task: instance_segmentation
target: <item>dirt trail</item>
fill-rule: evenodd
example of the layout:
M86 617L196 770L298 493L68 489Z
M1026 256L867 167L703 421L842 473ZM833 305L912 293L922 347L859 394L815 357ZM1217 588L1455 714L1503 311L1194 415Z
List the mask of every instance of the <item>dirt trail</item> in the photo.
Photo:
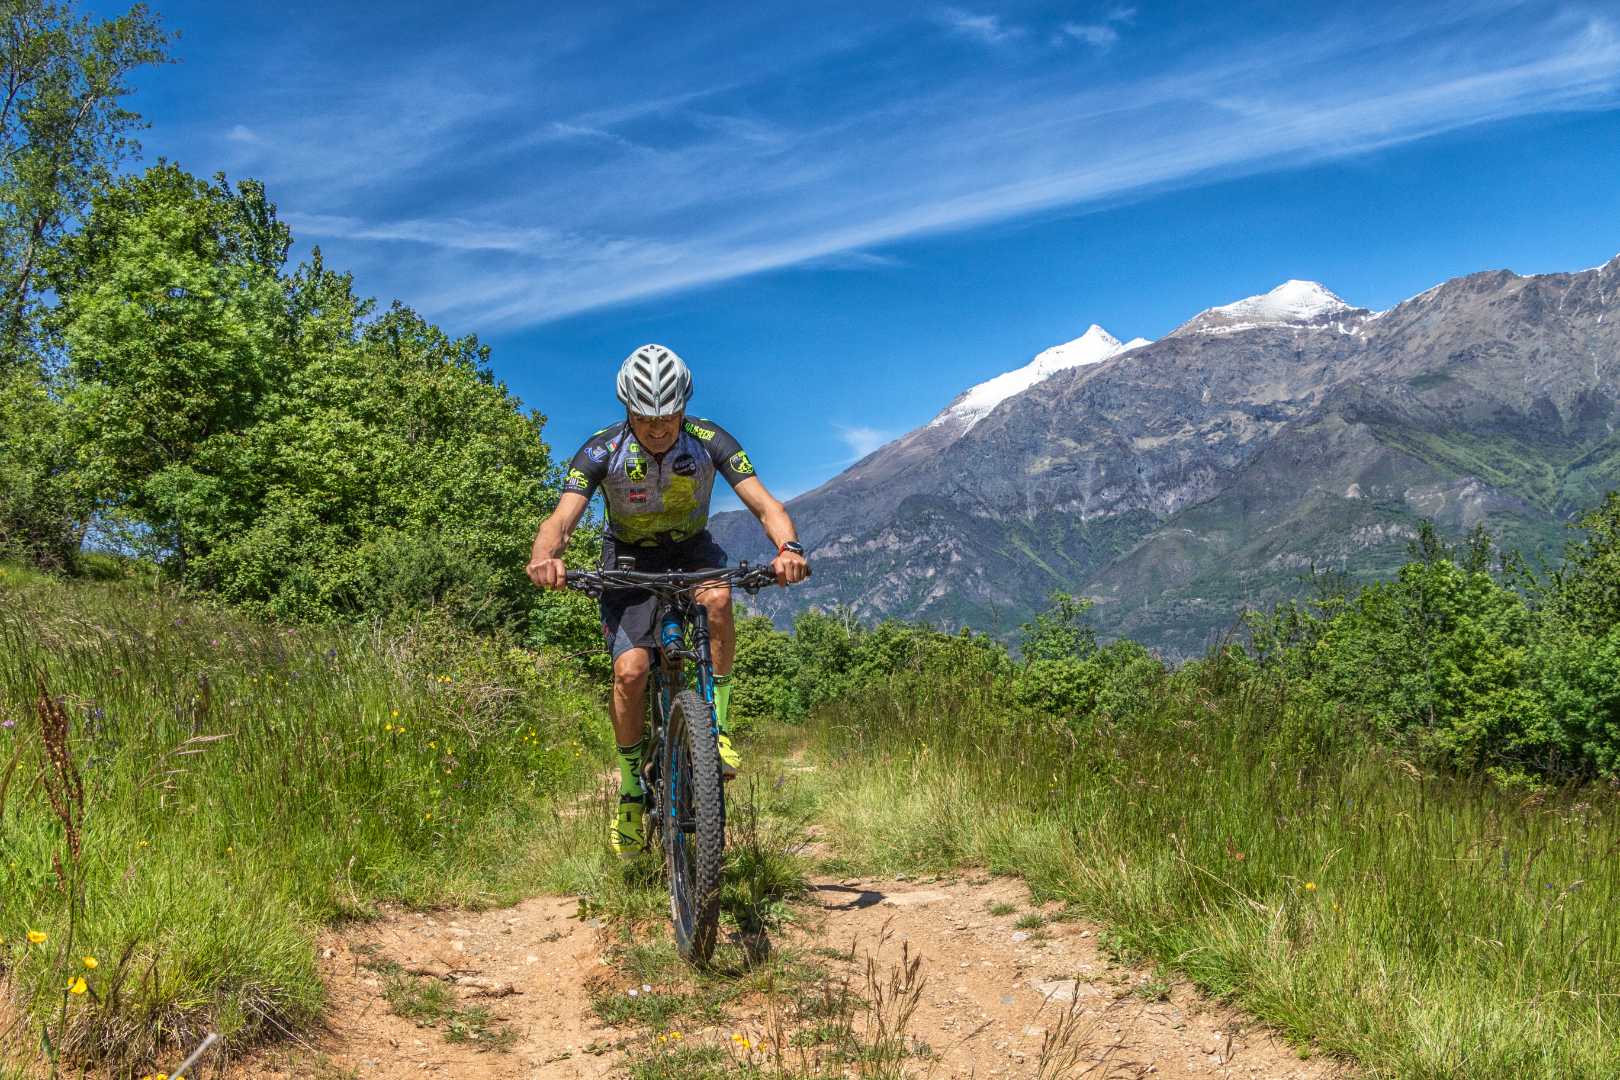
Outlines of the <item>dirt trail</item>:
M910 1061L907 1075L921 1077L1035 1077L1044 1039L1068 1008L1076 1019L1074 1067L1060 1075L1072 1077L1218 1077L1311 1080L1338 1075L1329 1063L1305 1060L1240 1014L1202 1000L1187 987L1153 983L1145 973L1111 963L1097 946L1097 926L1058 920L1026 930L1034 910L1020 882L979 877L913 881L816 878L795 929L781 945L878 955L880 964L898 963L902 946L923 957L926 980L909 1031L936 1055ZM591 986L629 993L609 964L606 935L569 899L544 896L510 908L478 913L397 913L324 940L322 964L335 1003L327 1029L308 1045L262 1053L231 1067L230 1077L301 1077L391 1080L428 1075L523 1080L624 1076L626 1047L647 1047L651 1033L602 1025L592 1011ZM445 1041L442 1027L421 1027L392 1013L384 994L388 964L439 977L469 1006L482 1005L514 1031L511 1050L499 1053ZM734 1002L724 1026L687 1032L687 1039L726 1041L728 1032L747 1032L757 1041L770 1030L764 1001Z

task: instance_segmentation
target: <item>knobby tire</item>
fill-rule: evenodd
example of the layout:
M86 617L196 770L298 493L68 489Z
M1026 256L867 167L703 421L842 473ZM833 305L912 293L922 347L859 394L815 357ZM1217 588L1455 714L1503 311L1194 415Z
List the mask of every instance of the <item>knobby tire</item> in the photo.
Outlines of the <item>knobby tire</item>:
M711 958L717 939L724 857L724 815L721 765L709 707L697 692L688 689L674 696L667 739L668 757L664 771L665 797L664 808L676 807L683 818L690 813L693 827L687 832L678 821L664 821L663 835L676 943L679 954L693 966L704 967Z

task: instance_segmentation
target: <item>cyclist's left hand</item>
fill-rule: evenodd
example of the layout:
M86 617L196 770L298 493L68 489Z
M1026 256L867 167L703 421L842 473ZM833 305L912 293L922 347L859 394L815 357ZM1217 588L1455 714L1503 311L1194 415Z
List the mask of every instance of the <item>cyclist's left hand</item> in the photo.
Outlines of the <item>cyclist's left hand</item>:
M783 586L800 582L806 579L809 575L808 563L802 555L787 551L781 551L772 562L772 568L776 575L778 584Z

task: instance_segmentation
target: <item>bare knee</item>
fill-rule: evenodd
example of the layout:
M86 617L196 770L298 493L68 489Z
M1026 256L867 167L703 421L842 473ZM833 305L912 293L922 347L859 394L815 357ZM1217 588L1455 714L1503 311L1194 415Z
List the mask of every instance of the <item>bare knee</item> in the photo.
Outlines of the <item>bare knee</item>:
M732 593L729 584L704 589L700 595L701 602L707 611L711 623L729 623L732 612Z
M642 648L631 648L615 659L613 665L614 689L626 692L637 693L644 687L650 667L650 659L647 650Z

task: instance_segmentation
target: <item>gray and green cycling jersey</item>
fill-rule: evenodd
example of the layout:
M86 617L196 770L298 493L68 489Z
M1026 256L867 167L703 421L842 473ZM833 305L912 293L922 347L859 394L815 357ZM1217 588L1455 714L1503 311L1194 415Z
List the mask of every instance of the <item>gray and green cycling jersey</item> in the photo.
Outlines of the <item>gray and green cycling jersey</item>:
M597 432L575 454L564 481L563 492L577 492L589 499L599 487L607 504L607 530L619 543L646 546L681 542L705 530L715 474L720 473L733 486L754 475L753 465L735 438L710 420L687 417L673 445L660 456L640 446L627 420Z

